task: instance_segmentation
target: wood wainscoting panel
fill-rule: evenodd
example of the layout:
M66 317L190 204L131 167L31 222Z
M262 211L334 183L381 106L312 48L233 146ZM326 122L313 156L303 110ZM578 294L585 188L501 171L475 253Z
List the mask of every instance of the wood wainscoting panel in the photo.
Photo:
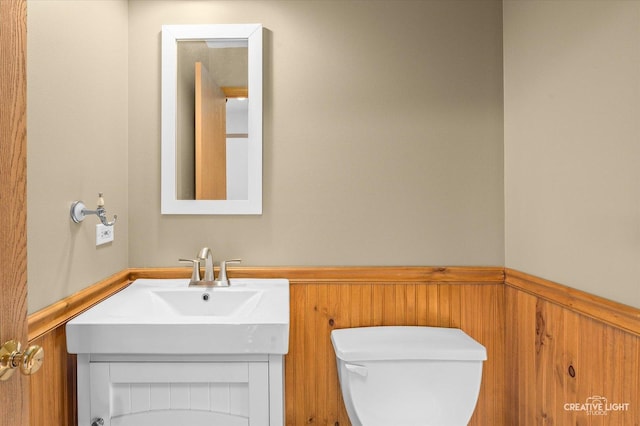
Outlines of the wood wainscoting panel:
M66 339L65 326L60 326L53 329L42 336L29 342L44 347L45 355L45 361L39 372L31 377L30 414L30 426L66 425L73 426L77 425L76 356L68 354L66 350Z
M483 378L478 404L471 425L504 425L505 408L504 381L504 317L503 268L356 267L254 268L229 268L229 276L236 278L274 277L287 278L291 281L290 301L291 311L290 350L285 359L285 400L287 425L298 426L310 424L338 426L349 425L338 381L335 357L330 339L330 331L335 328L380 325L424 325L459 327L486 346L489 359L484 363ZM29 316L31 343L40 344L45 350L47 358L41 371L31 379L31 426L76 425L76 357L66 353L65 323L73 317L139 278L187 278L190 274L190 268L139 268L123 271L72 296Z
M559 298L550 298L548 292L533 293L530 289L522 289L524 281L519 279L516 287L509 285L510 276L507 272L505 291L507 330L506 343L507 396L510 406L507 424L520 425L640 425L640 419L640 336L626 330L638 327L626 318L622 328L611 325L611 314L615 309L600 310L587 308L588 312L583 314L585 303L565 304L569 296L571 301L583 298L575 289ZM601 301L587 294L586 300L613 306L613 302ZM622 307L619 313L632 312L628 307ZM597 403L602 403L603 410L597 410ZM554 288L553 284L545 283L550 288ZM593 319L601 315L603 319Z
M542 299L552 302L569 310L636 335L640 336L640 309L609 300L554 282L507 268L505 272L505 282L508 286L530 294Z
M329 332L336 328L381 325L425 325L461 328L487 348L488 358L483 367L483 378L478 403L470 424L479 426L528 425L640 425L640 310L612 302L519 272L502 268L352 267L261 268L229 268L230 277L288 278L291 283L291 313L290 350L285 359L285 405L287 426L319 425L340 426L350 425L342 400ZM190 274L189 268L143 268L124 271L28 317L30 342L45 347L46 359L41 371L31 377L31 425L76 425L76 359L66 352L65 325L72 317L139 278L187 278ZM606 414L584 411L584 404L601 402L608 404Z
M488 359L484 364L483 377L478 403L470 425L505 425L504 345L505 331L503 285L487 283L465 283L387 282L357 283L297 282L293 280L291 284L291 327L289 353L285 358L286 424L291 426L310 425L350 425L342 399L337 373L336 360L330 338L331 330L341 328L386 325L423 325L460 328L487 347Z

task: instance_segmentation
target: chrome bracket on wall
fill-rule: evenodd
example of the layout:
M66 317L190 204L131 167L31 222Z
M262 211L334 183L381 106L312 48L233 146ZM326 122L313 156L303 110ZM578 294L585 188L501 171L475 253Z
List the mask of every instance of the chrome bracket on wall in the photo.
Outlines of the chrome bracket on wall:
M70 213L71 220L76 223L82 222L87 215L94 214L98 216L102 224L106 226L112 226L116 223L117 219L117 215L114 215L113 219L110 223L107 219L106 214L106 210L104 207L104 200L102 196L104 194L100 193L98 195L97 207L96 210L88 210L85 205L82 201L74 201L71 206Z

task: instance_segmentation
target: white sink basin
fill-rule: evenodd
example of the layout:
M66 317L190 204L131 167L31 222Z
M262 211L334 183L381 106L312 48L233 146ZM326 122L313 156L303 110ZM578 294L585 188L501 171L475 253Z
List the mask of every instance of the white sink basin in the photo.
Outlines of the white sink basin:
M93 307L67 323L67 348L69 353L120 354L284 354L288 352L289 323L289 281L284 279L231 279L231 287L209 288L188 287L188 279L139 279L123 290Z
M249 314L256 308L263 294L264 290L249 290L243 289L239 291L230 290L225 288L223 291L206 291L189 289L169 290L155 290L150 293L168 306L168 308L175 314L189 316L233 316L238 317Z

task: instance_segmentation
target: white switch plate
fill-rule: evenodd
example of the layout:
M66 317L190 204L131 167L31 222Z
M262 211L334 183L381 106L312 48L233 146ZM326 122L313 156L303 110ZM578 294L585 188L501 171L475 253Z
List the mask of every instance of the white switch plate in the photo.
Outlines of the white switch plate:
M114 241L114 226L106 226L102 224L96 224L96 246L102 245Z

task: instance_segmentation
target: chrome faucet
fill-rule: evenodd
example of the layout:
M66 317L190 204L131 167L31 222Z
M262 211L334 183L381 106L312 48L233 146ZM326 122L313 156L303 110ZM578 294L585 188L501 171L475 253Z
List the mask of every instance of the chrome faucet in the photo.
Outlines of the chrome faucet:
M198 259L205 260L205 272L203 281L208 282L212 282L215 280L214 275L213 262L212 251L207 247L203 247L200 251L197 257Z
M237 263L241 262L241 259L235 259L223 261L220 262L220 270L218 279L215 279L212 252L208 247L204 247L200 251L195 259L179 259L180 262L189 262L193 264L193 268L189 286L228 287L230 283L227 276L226 265L229 263ZM200 264L203 259L205 262L205 272L203 278L200 269Z

